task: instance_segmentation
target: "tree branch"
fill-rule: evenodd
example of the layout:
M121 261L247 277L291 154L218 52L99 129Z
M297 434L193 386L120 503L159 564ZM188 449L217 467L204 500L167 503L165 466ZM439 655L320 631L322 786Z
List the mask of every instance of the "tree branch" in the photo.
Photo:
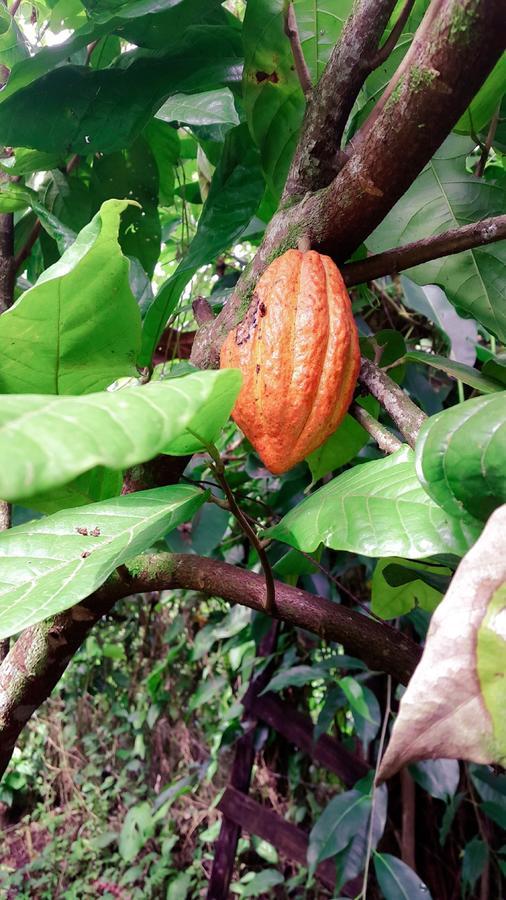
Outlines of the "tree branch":
M396 452L402 445L400 441L385 427L381 424L363 408L358 404L354 402L350 411L353 416L371 436L376 442L379 448L385 452L390 454Z
M310 95L312 88L311 76L303 54L293 3L289 2L286 10L285 19L285 33L290 42L296 72L304 94L306 98Z
M379 42L395 4L395 0L358 0L344 27L341 37L332 52L324 72L309 98L301 134L284 189L282 202L328 185L343 164L338 152L345 126L355 100L370 70L363 62L375 54Z
M245 315L257 280L274 257L290 247L295 247L300 236L307 232L313 248L330 254L339 263L348 258L387 214L425 166L463 112L495 64L503 49L506 27L502 0L434 0L413 43L391 84L388 102L380 101L365 124L372 120L353 150L350 158L328 186L277 213L270 222L263 241L251 265L245 270L230 300L215 321L204 326L197 334L192 355L193 362L203 369L218 365L219 350L226 335ZM325 149L318 146L317 135L331 126L325 116L318 128L307 152L308 160L326 159ZM297 154L307 136L307 124L316 113L310 111L317 102L318 85L314 100L308 107L308 116ZM325 96L320 100L325 109Z
M406 23L410 13L414 5L415 0L405 0L404 6L400 13L398 18L387 39L370 62L370 71L376 69L386 61L394 49Z
M60 615L26 630L18 639L0 667L0 778L7 766L20 733L31 716L50 694L77 650L95 623L120 599L133 594L178 588L203 592L264 612L265 582L263 576L219 561L196 556L164 553L157 555L139 557L128 564L126 579L117 572L93 595ZM314 632L323 639L342 643L348 652L364 660L372 670L385 670L402 683L407 683L420 659L420 649L412 640L389 626L323 598L276 581L276 600L275 617L301 628Z
M359 380L380 403L388 413L395 424L410 446L414 447L418 433L427 417L413 402L401 388L384 372L368 359L362 358Z
M482 177L484 173L485 168L494 140L500 116L501 104L499 103L490 123L485 142L482 148L480 158L476 166L475 173L476 177Z
M356 261L345 264L340 271L346 284L352 286L384 276L394 274L432 260L447 256L480 246L506 239L506 215L493 217L414 242Z

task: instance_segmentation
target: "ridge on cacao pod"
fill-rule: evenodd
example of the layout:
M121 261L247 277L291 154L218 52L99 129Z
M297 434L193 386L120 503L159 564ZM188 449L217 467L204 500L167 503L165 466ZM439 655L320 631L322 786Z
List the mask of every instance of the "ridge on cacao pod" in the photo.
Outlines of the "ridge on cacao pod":
M339 426L351 402L360 367L358 335L348 294L339 270L331 259L314 251L301 252L292 248L274 260L259 279L246 318L227 337L222 347L220 363L222 368L239 368L243 375L243 384L232 413L234 419L256 450L267 468L274 474L280 474L290 469L322 444Z

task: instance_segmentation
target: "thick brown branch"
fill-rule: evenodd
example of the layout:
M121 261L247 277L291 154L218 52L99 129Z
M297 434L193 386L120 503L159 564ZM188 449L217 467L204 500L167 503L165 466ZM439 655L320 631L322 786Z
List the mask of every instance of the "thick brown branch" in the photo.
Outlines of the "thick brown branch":
M410 446L414 447L419 430L426 419L426 415L414 404L403 390L384 372L368 359L362 358L359 380L380 403L388 413L395 424Z
M423 263L501 240L506 239L506 215L493 217L414 242L344 265L341 271L346 285L352 286L384 276L397 273Z
M370 70L363 62L375 55L380 40L395 4L395 0L358 0L351 15L346 23L340 40L334 48L324 72L309 100L300 138L288 176L282 201L328 185L342 164L338 153L343 132L354 102Z
M96 593L59 616L26 630L17 641L0 667L0 778L8 764L18 737L30 717L49 695L92 626L121 598L134 594L178 588L201 591L259 611L264 610L265 584L263 576L215 560L189 555L168 554L140 557L128 565L130 580L117 573ZM276 617L293 625L314 632L324 639L341 643L352 654L364 660L370 668L389 672L402 683L407 683L419 661L420 651L415 643L389 626L325 599L276 581Z
M310 73L303 54L293 3L289 2L286 10L285 21L285 33L290 41L295 68L305 97L308 97L312 89L312 85Z
M231 299L217 319L203 328L195 340L192 359L201 368L216 366L221 344L227 332L243 318L258 278L276 255L290 247L295 247L301 234L308 233L313 249L330 253L338 262L343 261L359 246L401 197L441 144L499 58L505 42L506 22L502 0L434 0L410 49L392 82L388 101L379 103L373 112L366 139L358 140L350 158L328 187L306 196L299 203L279 211L271 221L262 244L252 264L242 276ZM316 136L308 156L319 159Z

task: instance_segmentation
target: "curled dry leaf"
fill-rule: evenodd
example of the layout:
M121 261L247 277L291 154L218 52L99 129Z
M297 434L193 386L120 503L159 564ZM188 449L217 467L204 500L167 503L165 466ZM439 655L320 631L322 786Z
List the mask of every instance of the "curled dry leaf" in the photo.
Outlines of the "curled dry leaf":
M506 504L494 511L481 536L459 565L447 594L433 615L423 656L402 699L390 741L378 774L378 782L382 782L413 761L432 758L459 758L479 763L506 763L506 724L504 714L506 706Z

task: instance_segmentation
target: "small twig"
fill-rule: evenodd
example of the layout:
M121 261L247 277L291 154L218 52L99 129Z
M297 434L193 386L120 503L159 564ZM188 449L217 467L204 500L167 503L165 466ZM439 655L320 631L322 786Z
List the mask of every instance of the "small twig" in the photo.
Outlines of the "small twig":
M212 469L227 498L231 513L235 517L249 541L256 550L264 572L266 586L265 607L265 611L268 615L272 615L274 609L275 599L275 585L271 567L266 552L253 528L237 503L234 494L229 485L225 475L224 465L218 453L212 455L213 460Z
M484 173L485 168L488 157L493 144L499 120L500 114L501 104L499 104L492 118L484 145L482 146L480 158L476 166L474 174L478 177L482 177Z
M362 363L359 375L359 380L380 403L388 413L409 445L414 447L418 433L427 417L395 382L372 362L362 357Z
M506 238L506 215L500 215L474 223L392 249L342 266L341 274L348 287L404 270L429 261L501 240Z
M308 98L312 91L312 87L311 76L302 49L293 3L289 1L285 15L285 33L290 41L296 72L305 97Z
M385 710L379 744L372 797L367 843L365 868L364 870L362 890L357 900L366 900L370 862L372 853L372 845L374 821L375 804L377 793L376 780L383 754L387 727L391 711L391 697L392 679L389 674L387 677L387 693Z
M395 47L405 25L411 11L414 5L415 0L406 0L403 8L397 20L384 44L379 49L371 61L369 67L371 71L377 68L384 62L385 62Z
M362 407L358 403L354 403L351 408L351 412L354 417L371 436L376 442L379 448L383 451L390 454L395 452L403 445L386 427L382 425Z
M20 5L21 5L22 0L14 0L14 1L10 9L10 15L14 17L18 10Z
M87 52L85 62L85 66L88 66L90 62L91 58L91 57L99 42L100 41L96 40L92 42L87 46Z

